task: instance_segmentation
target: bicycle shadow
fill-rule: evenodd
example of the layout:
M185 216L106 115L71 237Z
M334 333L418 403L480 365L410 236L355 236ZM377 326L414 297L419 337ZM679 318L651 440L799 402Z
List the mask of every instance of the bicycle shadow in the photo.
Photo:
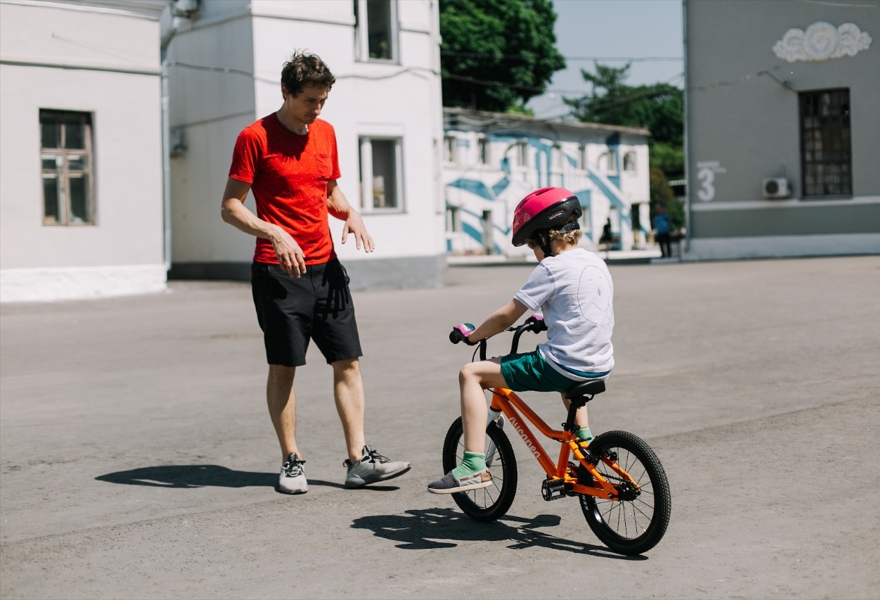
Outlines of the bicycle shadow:
M207 487L226 487L233 488L256 487L277 487L278 473L237 471L218 465L166 465L146 467L115 472L97 476L95 480L118 484L179 489L193 489ZM313 479L309 478L309 485L344 488L344 484Z
M562 519L556 515L540 515L532 519L527 519L508 515L494 522L486 523L475 521L451 509L434 509L408 510L405 515L377 515L358 518L353 521L352 528L369 529L377 536L399 543L395 547L410 550L453 548L460 542L488 541L493 542L512 542L507 548L515 550L537 547L623 560L647 560L642 556L625 556L614 553L604 547L565 539L543 532L538 528L558 527Z

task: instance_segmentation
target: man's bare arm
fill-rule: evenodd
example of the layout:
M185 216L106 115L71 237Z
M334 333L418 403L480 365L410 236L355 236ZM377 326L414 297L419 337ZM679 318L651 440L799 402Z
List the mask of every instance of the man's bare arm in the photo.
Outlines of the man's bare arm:
M259 218L243 204L251 187L250 184L229 177L223 195L221 214L223 221L250 235L269 240L272 244L280 265L290 276L298 277L305 273L305 257L300 247L290 234L282 228Z
M335 180L331 180L328 184L328 212L337 219L345 221L343 229L341 243L346 243L349 232L354 236L357 249L364 248L365 252L372 252L374 248L374 243L366 228L360 213L353 208L349 203Z

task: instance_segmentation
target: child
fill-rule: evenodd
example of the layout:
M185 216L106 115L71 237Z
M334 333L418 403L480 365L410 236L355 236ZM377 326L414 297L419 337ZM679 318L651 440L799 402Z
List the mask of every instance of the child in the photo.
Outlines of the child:
M544 188L531 193L520 202L515 211L513 226L513 246L520 246L527 243L540 263L511 301L491 315L478 327L458 325L470 345L499 333L517 321L527 310L536 311L543 309L544 320L548 327L547 342L539 345L536 351L465 364L459 375L465 450L462 463L444 477L429 484L430 493L449 494L491 486L492 478L486 467L484 451L488 408L483 390L489 388L561 392L582 381L607 379L614 364L611 337L614 322L612 305L613 285L606 264L593 253L578 247L580 203L574 194L562 188ZM587 444L593 437L588 425L587 408L577 410L578 437Z

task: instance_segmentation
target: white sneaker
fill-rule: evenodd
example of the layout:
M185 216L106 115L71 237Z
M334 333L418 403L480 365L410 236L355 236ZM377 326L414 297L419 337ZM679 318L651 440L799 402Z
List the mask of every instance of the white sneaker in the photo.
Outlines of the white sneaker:
M401 461L393 461L375 451L369 446L364 446L361 459L353 464L347 458L343 464L347 469L345 484L346 488L359 488L369 484L394 478L406 473L411 467L410 463Z
M282 465L279 477L278 491L290 494L301 494L308 492L308 484L304 472L303 466L305 461L299 459L296 453L292 453L288 455L288 460Z

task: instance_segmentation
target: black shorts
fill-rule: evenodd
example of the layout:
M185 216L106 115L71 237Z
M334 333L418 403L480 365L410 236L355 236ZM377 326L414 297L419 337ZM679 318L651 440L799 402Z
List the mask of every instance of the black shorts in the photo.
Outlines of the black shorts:
M310 339L314 339L328 363L362 356L353 304L349 288L349 277L339 260L335 259L325 264L306 266L306 273L299 278L291 277L278 266L256 262L252 264L252 292L259 324L263 332L268 363L293 367L306 365L306 354Z

